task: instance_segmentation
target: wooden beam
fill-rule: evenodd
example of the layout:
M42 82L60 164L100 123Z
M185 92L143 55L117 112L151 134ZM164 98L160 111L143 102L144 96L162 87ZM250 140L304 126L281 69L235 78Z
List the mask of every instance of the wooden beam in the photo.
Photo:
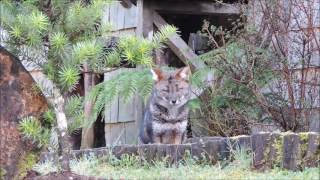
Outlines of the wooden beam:
M220 14L240 14L240 9L239 4L231 4L212 2L186 1L165 1L161 0L163 1L152 1L152 8L157 11L160 12L166 13L185 14L201 14L205 15Z
M169 47L179 58L181 60L186 64L190 64L191 66L191 70L199 69L200 68L204 67L204 64L201 62L196 60L197 56L193 51L184 41L178 34L174 34L174 35L170 37L168 43L167 43ZM163 25L164 26L169 24L156 12L153 12L153 21L156 27L160 29Z
M132 6L132 2L129 0L121 0L120 2L123 7L127 8L131 8Z

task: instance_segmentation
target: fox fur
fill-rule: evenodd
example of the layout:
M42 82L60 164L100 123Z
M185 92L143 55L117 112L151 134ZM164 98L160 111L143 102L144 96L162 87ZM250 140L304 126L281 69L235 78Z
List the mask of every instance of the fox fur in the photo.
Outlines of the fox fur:
M175 144L180 144L184 141L186 134L187 125L188 117L189 110L187 106L187 103L190 98L191 94L190 83L189 85L188 79L190 75L190 71L189 67L184 67L172 72L163 72L161 69L157 68L151 70L153 77L154 81L154 85L151 96L146 107L142 124L140 131L139 136L140 141L145 144L152 143Z

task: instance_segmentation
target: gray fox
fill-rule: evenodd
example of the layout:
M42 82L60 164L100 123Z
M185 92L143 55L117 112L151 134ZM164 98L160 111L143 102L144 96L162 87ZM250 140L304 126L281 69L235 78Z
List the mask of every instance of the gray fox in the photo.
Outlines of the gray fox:
M189 110L187 106L187 103L190 98L191 94L190 84L189 84L188 80L190 73L189 67L184 67L179 69L174 72L163 72L161 69L157 68L151 70L153 77L154 81L154 85L151 96L148 102L147 106L145 110L144 117L140 131L139 136L140 141L145 144L152 143L175 144L180 144L184 141L186 134L187 123L188 115Z

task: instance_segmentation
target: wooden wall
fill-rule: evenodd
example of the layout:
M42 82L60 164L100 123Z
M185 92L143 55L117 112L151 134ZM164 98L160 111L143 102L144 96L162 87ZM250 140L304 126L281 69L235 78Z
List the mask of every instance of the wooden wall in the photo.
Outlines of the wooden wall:
M126 103L121 97L117 97L115 101L111 105L111 106L106 108L105 115L105 135L106 145L132 144L136 144L138 141L138 132L143 115L143 99L137 95L133 99ZM137 68L125 68L110 72L105 74L105 80L109 80L109 79L114 77L120 73L124 71L133 71Z
M105 117L105 135L106 145L132 144L136 144L138 139L138 132L143 114L143 100L137 96L130 101L126 103L119 97L112 103L111 107L106 108ZM112 28L112 36L118 36L127 34L136 35L137 19L137 7L133 5L129 8L124 8L120 3L116 3L105 9L104 22L111 22ZM117 75L123 71L133 71L137 69L131 68L129 69L122 69L110 72L104 75L104 79L105 81Z
M137 25L137 7L133 5L129 8L127 8L123 7L120 3L115 3L107 7L104 14L103 19L104 22L110 22L112 27L112 35L117 36L124 34L135 34Z

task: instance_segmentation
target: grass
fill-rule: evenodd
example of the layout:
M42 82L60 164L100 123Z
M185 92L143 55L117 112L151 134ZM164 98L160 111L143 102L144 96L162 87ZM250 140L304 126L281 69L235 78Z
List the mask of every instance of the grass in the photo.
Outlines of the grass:
M142 163L138 157L125 155L120 160L111 155L100 158L93 156L88 156L77 159L71 160L71 168L73 172L82 175L95 176L97 177L117 179L191 179L246 179L250 180L263 179L278 180L282 179L295 180L319 180L319 168L307 168L302 171L294 172L285 170L278 168L263 172L253 171L250 166L251 156L244 151L234 151L233 161L219 162L215 165L210 165L210 163L204 161L200 162L188 156L177 166L168 166L165 160L155 162L151 165L150 163ZM43 174L53 171L57 171L57 167L51 162L44 162L46 163L36 165L33 169ZM222 165L226 163L228 165Z

